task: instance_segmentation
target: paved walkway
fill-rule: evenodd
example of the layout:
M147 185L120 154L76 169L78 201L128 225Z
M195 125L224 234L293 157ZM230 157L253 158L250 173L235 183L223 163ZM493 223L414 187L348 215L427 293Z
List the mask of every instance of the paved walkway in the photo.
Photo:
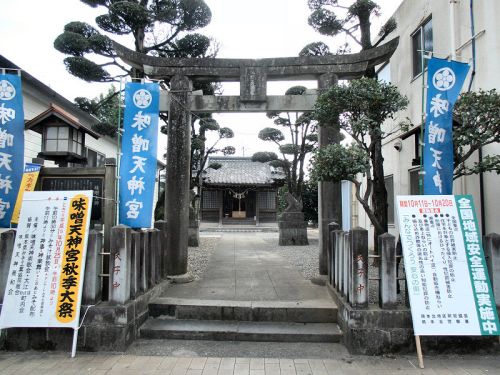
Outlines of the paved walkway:
M298 270L273 250L273 246L262 238L261 233L223 233L220 241L217 246L201 279L191 283L171 285L164 296L165 297L222 300L253 301L290 301L331 299L328 295L325 287L316 285L305 279Z
M376 375L409 374L462 375L492 375L500 373L500 356L471 356L431 357L426 359L426 368L422 370L418 369L416 359L412 356L401 356L390 358L356 356L339 359L289 359L267 358L169 357L157 356L111 355L78 353L76 358L72 359L66 354L35 354L25 353L21 354L4 353L0 355L0 374L32 374L41 375L45 374L58 375L66 374L119 375L229 375L359 375L363 374Z

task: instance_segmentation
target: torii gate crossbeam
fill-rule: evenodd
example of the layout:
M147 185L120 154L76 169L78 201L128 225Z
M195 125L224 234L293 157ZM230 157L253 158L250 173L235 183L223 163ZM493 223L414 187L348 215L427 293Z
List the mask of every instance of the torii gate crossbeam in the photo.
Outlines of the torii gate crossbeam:
M161 110L169 110L165 215L167 222L167 233L168 275L180 275L187 272L187 257L189 216L189 182L191 175L189 163L190 151L190 132L191 112L255 112L278 111L305 111L312 110L318 94L294 96L267 96L267 81L308 80L317 80L319 93L338 83L338 79L347 80L361 77L370 68L388 61L398 46L398 37L383 45L354 54L260 59L180 58L164 58L150 56L133 51L113 41L114 49L119 57L128 64L144 71L149 78L170 81L170 93L161 100L160 106ZM334 221L341 225L341 199L339 185L331 182L320 182L319 189L320 260L319 265L320 274L326 274L327 270L326 260L328 237L328 224ZM210 96L196 95L192 91L192 81L211 82L240 81L240 96ZM334 126L323 126L319 126L319 146L323 147L339 140L339 130Z

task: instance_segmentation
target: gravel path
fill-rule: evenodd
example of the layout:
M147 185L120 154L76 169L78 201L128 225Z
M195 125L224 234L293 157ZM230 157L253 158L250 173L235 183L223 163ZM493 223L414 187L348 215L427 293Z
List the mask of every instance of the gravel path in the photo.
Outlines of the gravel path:
M269 237L265 238L265 241L274 245L273 250L277 252L281 256L294 266L301 272L305 279L310 280L319 277L319 271L318 267L319 263L319 240L316 238L309 238L309 245L305 246L278 246L278 239L277 235L274 237Z
M213 253L216 246L220 239L221 235L216 235L212 236L200 236L200 242L199 247L188 247L188 268L196 280L199 279L205 270L208 264L210 257Z

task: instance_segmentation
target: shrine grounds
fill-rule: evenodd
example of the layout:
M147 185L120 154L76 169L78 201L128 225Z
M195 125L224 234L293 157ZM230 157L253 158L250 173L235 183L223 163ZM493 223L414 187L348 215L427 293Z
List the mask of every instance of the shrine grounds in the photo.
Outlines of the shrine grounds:
M0 374L121 374L210 375L324 375L349 374L500 374L500 343L490 348L478 350L473 353L444 349L438 352L424 352L425 369L419 369L416 353L375 356L351 355L343 345L338 343L255 342L235 341L170 340L138 339L123 353L99 353L77 352L76 358L70 358L69 349L56 351L0 352ZM312 229L308 234L310 244L306 246L278 247L276 232L250 232L228 233L204 230L201 234L200 248L189 248L188 265L196 280L209 280L207 268L223 236L230 236L240 241L259 239L269 249L270 244L277 257L282 258L288 263L316 288L320 286L322 280L317 273L318 257L318 230Z

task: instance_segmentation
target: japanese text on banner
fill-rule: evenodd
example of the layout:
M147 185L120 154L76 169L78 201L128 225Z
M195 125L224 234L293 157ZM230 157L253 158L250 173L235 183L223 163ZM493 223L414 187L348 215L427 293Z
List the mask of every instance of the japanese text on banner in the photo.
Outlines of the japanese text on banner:
M24 119L21 80L20 76L9 74L0 74L0 227L9 227L17 197L23 173L24 157Z
M16 224L18 223L19 217L23 196L25 191L34 191L38 176L42 166L38 164L26 163L24 172L22 178L21 185L20 187L12 216L11 223Z
M471 196L433 195L435 196L397 196L398 213L407 282L414 330L416 335L498 335L498 321L485 262Z
M51 191L25 192L15 239L0 318L0 328L9 327L67 327L76 328L79 323L81 300L83 288L86 253L92 203L92 191Z
M428 63L428 85L426 119L424 135L424 145L423 158L425 175L424 176L424 195L452 194L453 173L454 167L453 157L452 114L453 105L457 99L469 68L467 64L433 58Z
M122 140L122 154L120 166L120 192L119 223L136 228L150 228L152 223L154 185L155 181L157 162L157 143L159 100L159 85L155 83L127 83L125 93L124 134Z

